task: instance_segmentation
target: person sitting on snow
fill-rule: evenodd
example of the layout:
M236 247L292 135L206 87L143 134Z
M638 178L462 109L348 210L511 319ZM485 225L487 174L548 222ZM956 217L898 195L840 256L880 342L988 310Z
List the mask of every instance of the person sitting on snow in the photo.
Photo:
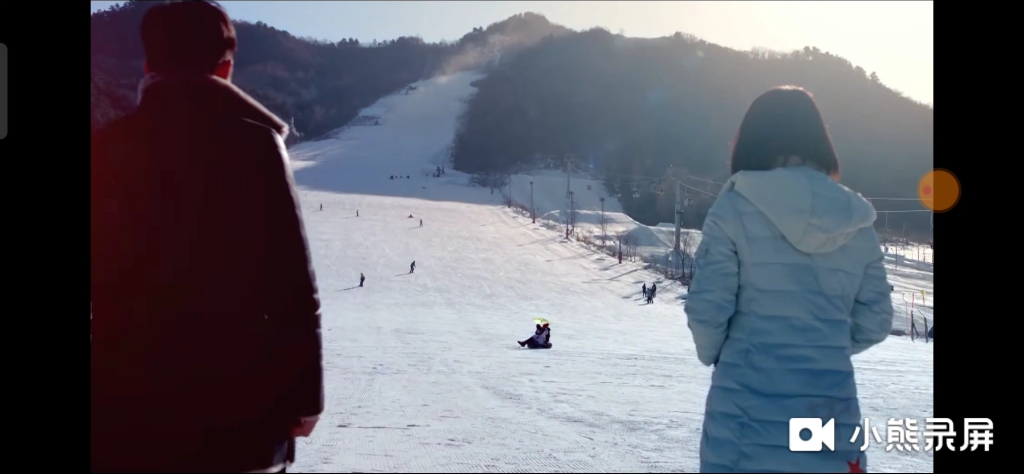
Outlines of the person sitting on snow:
M529 338L525 340L516 342L523 348L527 343L531 341L535 341L535 338L543 333L543 328L540 323L537 323L535 333Z
M544 325L538 324L535 334L526 340L522 341L517 341L521 347L527 347L531 349L547 348L551 348L550 337L550 330L548 322L543 324Z

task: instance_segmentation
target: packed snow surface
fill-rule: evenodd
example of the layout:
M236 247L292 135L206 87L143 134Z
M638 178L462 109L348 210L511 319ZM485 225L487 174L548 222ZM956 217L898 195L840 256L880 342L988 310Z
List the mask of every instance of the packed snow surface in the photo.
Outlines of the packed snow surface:
M291 152L322 301L326 409L312 437L299 440L296 472L696 472L701 426L711 370L698 363L684 311L684 289L633 263L617 261L583 245L505 205L500 193L469 185L469 177L447 168L443 178L429 176L445 162L463 100L473 93L474 74L461 74L419 82L416 90L385 97L332 138L298 145ZM854 359L863 414L883 433L886 419L932 417L932 344L895 336ZM875 472L931 472L931 454L886 451L881 444L869 447L869 468ZM903 293L925 289L931 305L931 265L902 259L900 270L892 270L900 306ZM534 201L546 213L563 209L565 176L534 177ZM553 350L521 350L515 342L532 335L534 316L551 320ZM596 182L588 195L584 180L573 181L582 210L601 212ZM608 197L604 212L624 231L641 227L621 213L618 202ZM670 245L672 229L643 227L636 231L651 245ZM513 198L520 203L529 203L529 178L517 175L512 182ZM655 304L643 305L639 286L659 282ZM365 287L357 287L360 273L366 274Z

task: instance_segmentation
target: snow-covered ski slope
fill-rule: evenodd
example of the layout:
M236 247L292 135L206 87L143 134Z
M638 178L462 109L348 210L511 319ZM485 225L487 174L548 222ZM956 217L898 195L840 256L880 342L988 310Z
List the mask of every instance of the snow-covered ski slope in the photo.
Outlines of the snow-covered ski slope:
M313 436L299 441L296 472L696 472L704 402L712 371L698 362L684 312L681 287L662 281L654 305L642 304L639 285L660 280L637 265L616 262L502 205L500 193L467 186L467 176L448 170L442 179L424 176L442 163L473 75L465 74L420 82L416 91L386 97L363 113L379 117L380 125L349 126L333 139L301 144L291 150L322 300L327 408ZM932 345L895 337L854 359L863 411L877 427L890 417L922 419L932 414ZM930 454L890 452L874 444L869 451L871 471L931 472ZM521 350L515 342L532 334L534 316L551 320L553 350ZM545 194L548 209L559 209L565 182L552 176L550 186L535 178L534 198ZM359 272L366 274L366 287L358 288ZM393 175L410 175L410 179L388 180ZM416 273L409 274L410 263L416 260Z

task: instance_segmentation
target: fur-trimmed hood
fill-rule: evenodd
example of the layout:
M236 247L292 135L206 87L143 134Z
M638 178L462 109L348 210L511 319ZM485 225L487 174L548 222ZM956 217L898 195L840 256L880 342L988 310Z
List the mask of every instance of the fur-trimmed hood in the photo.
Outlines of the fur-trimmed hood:
M138 102L140 106L144 103L147 93L156 95L158 90L165 88L182 89L195 89L203 92L203 97L213 97L220 103L214 104L216 110L236 112L241 118L250 120L272 128L284 139L289 134L289 128L287 124L246 93L232 83L217 76L208 75L167 76L156 74L148 74L141 80L138 90Z

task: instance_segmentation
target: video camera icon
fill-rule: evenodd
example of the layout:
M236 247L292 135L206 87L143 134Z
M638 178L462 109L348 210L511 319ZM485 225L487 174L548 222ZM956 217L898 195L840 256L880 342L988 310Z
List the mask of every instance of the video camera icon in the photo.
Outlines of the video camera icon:
M789 449L793 452L818 452L822 451L823 447L827 447L830 451L834 451L835 435L834 419L829 419L828 422L823 424L823 420L819 418L794 418L789 420ZM811 434L805 441L800 434L806 430Z

